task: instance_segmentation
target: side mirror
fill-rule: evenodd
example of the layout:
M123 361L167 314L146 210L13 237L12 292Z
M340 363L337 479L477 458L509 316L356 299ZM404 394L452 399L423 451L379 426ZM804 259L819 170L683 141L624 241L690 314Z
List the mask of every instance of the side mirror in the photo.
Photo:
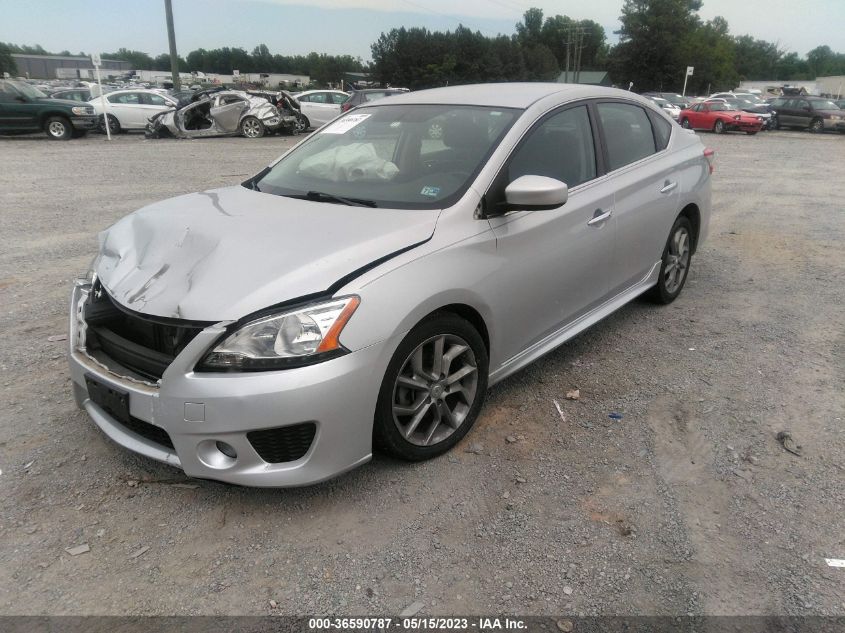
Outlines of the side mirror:
M508 185L505 190L505 197L508 210L549 210L558 208L567 202L568 196L568 187L565 183L555 179L543 176L526 175L518 178Z

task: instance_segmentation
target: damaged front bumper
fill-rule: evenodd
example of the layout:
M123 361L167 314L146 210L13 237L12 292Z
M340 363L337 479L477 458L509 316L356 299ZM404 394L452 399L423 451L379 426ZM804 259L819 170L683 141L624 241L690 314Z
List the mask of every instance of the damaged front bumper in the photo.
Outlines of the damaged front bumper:
M248 373L195 373L194 367L225 330L225 322L204 328L174 359L157 381L147 379L86 348L87 325L84 316L84 305L93 287L87 281L79 280L73 290L71 305L69 362L75 400L105 434L119 445L150 458L182 469L188 476L223 481L239 485L276 487L305 485L323 481L368 461L371 457L372 422L382 375L389 361L392 342L386 341L313 366L279 371Z

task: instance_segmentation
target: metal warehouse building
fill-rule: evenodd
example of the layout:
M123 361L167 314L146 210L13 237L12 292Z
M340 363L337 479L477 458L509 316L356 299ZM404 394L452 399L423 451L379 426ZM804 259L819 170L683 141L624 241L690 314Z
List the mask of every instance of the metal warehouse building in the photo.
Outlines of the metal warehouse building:
M40 79L73 78L88 77L94 67L89 57L18 54L11 54L17 67L17 75ZM119 75L131 70L131 65L128 61L102 59L101 72L105 75Z

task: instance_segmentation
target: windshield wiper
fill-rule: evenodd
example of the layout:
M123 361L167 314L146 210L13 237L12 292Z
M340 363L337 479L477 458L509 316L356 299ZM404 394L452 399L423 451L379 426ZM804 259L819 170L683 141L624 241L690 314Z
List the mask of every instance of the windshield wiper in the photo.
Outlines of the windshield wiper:
M315 191L309 191L304 195L295 195L290 197L319 201L317 200L328 201L343 204L350 206L377 207L376 202L371 200L343 197L323 192Z

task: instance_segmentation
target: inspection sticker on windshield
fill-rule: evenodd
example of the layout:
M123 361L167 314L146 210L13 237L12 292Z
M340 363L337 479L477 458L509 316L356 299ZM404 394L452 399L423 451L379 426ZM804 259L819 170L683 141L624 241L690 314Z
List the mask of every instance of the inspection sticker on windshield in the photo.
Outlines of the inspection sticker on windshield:
M322 134L343 134L361 123L371 116L371 114L367 114L351 114L328 126L324 130L320 130Z
M421 191L420 195L431 197L437 197L440 191L440 187L430 186L424 186Z

